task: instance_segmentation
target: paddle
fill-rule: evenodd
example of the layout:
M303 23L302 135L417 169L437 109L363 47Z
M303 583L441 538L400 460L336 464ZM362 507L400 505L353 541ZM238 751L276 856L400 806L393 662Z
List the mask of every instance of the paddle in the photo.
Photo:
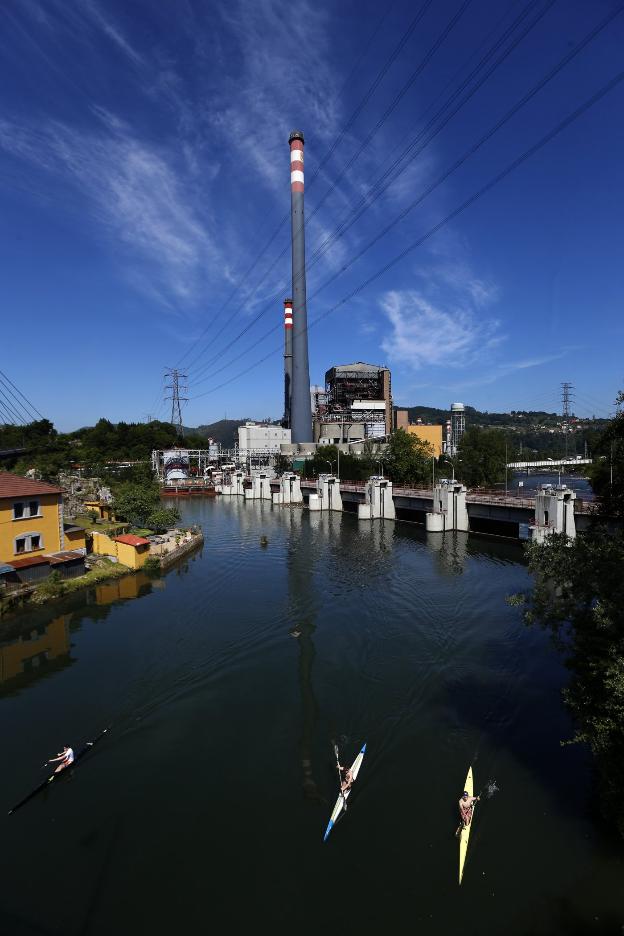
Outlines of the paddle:
M333 744L334 752L336 759L337 768L339 777L339 795L341 795L343 800L343 808L346 812L347 806L346 799L342 791L342 776L341 772L339 756L339 752L337 744L334 742Z

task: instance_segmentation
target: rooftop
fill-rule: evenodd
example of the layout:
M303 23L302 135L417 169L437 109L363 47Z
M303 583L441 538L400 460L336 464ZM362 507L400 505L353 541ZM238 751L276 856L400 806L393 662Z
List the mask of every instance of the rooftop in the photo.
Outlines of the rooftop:
M150 541L144 537L138 536L131 534L124 534L114 538L116 542L121 542L121 543L137 547L141 545L150 545Z
M0 498L27 497L38 495L51 494L63 494L62 489L47 483L18 476L8 472L0 471Z

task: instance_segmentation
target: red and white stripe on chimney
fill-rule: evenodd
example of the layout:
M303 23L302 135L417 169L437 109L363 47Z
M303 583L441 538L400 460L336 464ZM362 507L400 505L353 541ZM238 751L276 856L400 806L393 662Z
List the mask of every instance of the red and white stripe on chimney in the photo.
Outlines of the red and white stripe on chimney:
M292 329L293 325L293 306L292 299L284 299L284 325L286 329Z
M295 138L290 142L291 178L291 191L296 192L304 192L304 146L303 139Z

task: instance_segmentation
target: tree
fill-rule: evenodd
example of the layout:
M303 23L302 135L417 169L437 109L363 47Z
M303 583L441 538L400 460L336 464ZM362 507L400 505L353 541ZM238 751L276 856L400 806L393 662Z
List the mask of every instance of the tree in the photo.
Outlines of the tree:
M148 483L134 484L129 481L120 485L114 494L113 509L117 518L122 518L137 526L145 526L150 516L160 505L159 487L154 483Z
M620 412L619 408L624 402L624 392L620 392L616 398L617 414L598 439L594 449L594 463L590 471L593 490L600 499L602 513L612 516L624 517L624 412Z
M471 427L466 430L460 441L458 448L457 475L467 487L487 487L503 481L505 477L506 451L505 434L500 430Z
M528 547L529 567L536 577L536 582L525 617L528 623L536 622L551 631L572 675L570 683L564 691L564 698L575 718L577 729L574 740L588 744L596 760L603 813L617 823L620 832L624 837L624 814L621 805L624 795L624 575L624 535L615 536L598 526L571 542L563 534L554 534L542 545L532 544Z
M169 508L160 506L153 509L148 516L145 524L148 528L153 530L157 533L163 533L176 526L180 519L179 511L175 508Z
M433 450L430 444L402 429L398 429L392 434L382 461L393 483L401 485L413 485L428 482L431 475L431 464L433 456Z

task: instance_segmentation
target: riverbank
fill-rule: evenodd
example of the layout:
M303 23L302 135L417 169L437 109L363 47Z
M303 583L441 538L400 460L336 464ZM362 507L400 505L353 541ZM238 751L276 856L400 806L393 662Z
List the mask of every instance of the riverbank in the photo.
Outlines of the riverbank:
M65 579L54 573L41 583L23 588L0 598L0 620L8 613L26 609L32 606L41 606L88 588L129 575L133 575L141 571L156 576L168 570L184 557L202 546L204 541L203 532L197 531L192 533L187 532L183 541L161 555L151 555L145 564L135 570L105 556L97 556L92 554L89 558L90 570L77 578Z

